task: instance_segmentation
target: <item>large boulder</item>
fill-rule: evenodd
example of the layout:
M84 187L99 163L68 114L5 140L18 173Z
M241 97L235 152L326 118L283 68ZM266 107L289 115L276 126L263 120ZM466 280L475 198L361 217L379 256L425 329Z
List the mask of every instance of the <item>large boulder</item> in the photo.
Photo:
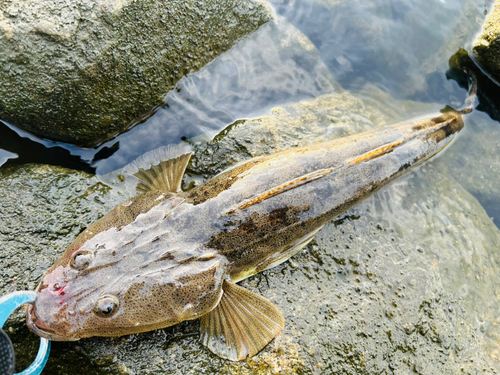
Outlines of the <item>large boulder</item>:
M185 1L133 0L33 0L23 1L15 0L0 3L0 118L39 136L85 146L93 146L121 132L148 117L162 103L165 96L184 75L201 67L228 49L240 38L253 32L272 17L272 9L262 0Z
M431 161L385 188L349 212L325 226L307 248L287 262L244 281L243 285L266 296L283 310L287 325L276 339L254 358L240 363L234 363L218 358L198 342L199 325L196 320L165 329L117 338L95 338L66 343L53 343L51 355L44 374L146 374L157 373L180 374L313 374L317 373L368 374L392 373L401 374L497 373L500 353L497 312L500 306L500 264L496 254L500 241L500 232L476 200L457 183L438 162ZM92 175L56 167L28 165L0 169L0 241L2 245L0 294L14 290L33 289L43 273L83 228L125 197L100 184ZM390 107L344 93L337 93L275 109L269 116L237 123L217 136L212 142L198 145L185 183L200 183L236 161L293 146L341 136L385 125L406 116L432 110L435 106L393 101ZM19 313L8 322L7 329L16 347L19 371L34 358L38 339L25 327L23 314ZM387 103L389 98L380 93L380 101Z
M318 51L307 37L284 19L278 16L199 71L182 78L176 86L176 90L171 90L165 99L165 105L146 121L108 143L112 151L112 155L95 163L98 173L106 173L123 166L146 152L183 138L201 137L211 139L221 131L239 119L260 116L283 104L320 96L327 93L343 91L341 87L334 79L322 60Z
M472 53L476 61L489 76L500 85L500 3L498 0L491 10L485 22L482 30L475 42Z

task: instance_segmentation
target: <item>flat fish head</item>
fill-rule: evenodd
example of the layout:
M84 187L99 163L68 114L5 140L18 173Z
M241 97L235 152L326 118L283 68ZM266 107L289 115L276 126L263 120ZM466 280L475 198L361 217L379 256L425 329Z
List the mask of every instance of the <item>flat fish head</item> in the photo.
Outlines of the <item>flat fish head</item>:
M200 245L184 243L177 231L165 227L165 213L180 204L169 199L153 207L145 213L139 215L129 224L120 227L112 226L84 240L75 239L76 245L71 245L58 261L43 277L37 290L37 299L27 310L27 322L30 329L40 336L59 341L69 341L92 336L119 336L167 327L183 321L198 318L213 309L221 301L223 280L227 277L227 259L214 251Z

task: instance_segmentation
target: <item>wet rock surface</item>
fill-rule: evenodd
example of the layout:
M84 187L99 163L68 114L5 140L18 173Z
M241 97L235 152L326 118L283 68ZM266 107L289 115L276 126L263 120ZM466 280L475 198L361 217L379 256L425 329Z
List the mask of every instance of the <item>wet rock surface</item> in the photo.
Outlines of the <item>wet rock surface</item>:
M146 0L136 1L102 0L98 1L80 0L6 1L0 4L0 82L0 118L28 131L47 138L87 146L98 144L148 116L162 103L165 96L186 73L197 70L233 45L238 39L253 32L272 18L272 11L265 1L257 0L198 1L167 1Z
M475 42L473 48L472 53L476 61L496 83L500 85L500 2L497 1L495 5L492 8L486 20L482 30Z
M107 158L96 163L98 174L104 174L122 167L144 153L180 139L191 138L202 135L206 139L211 139L221 131L239 119L260 116L283 104L320 96L327 93L343 91L322 60L317 49L305 35L281 17L277 17L264 25L200 71L182 78L176 86L176 90L170 91L165 100L166 105L160 109L144 123L121 135L112 141L116 147Z
M443 158L428 163L398 180L341 217L328 224L303 251L284 264L248 279L241 284L262 294L282 308L287 325L277 338L254 358L238 364L219 359L200 344L197 321L186 322L170 328L117 338L93 338L70 343L53 343L51 355L44 374L150 374L157 373L180 374L319 374L323 373L378 374L497 373L500 354L498 331L500 286L498 250L500 242L500 232L477 201L451 177L442 164ZM31 165L0 170L0 228L2 284L0 293L35 287L42 274L84 227L118 203L123 197L99 184L91 175L55 167ZM433 108L406 102L395 102L389 107L346 93L338 93L275 109L270 116L234 125L209 144L198 143L187 181L198 183L237 161L301 144L347 135L392 123L412 114L428 112ZM19 372L34 358L38 339L25 326L22 313L8 321L7 329L16 346Z

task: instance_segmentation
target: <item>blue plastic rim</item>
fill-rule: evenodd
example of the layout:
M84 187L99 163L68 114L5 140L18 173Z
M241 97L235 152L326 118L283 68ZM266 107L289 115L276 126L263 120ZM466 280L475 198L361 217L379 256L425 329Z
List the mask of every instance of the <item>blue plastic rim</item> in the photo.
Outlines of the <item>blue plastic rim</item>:
M36 297L36 293L32 291L18 291L6 295L0 298L0 328L2 328L10 315L19 307L26 303L33 302ZM41 373L48 359L50 350L50 340L41 337L38 353L34 361L28 368L21 372L14 375L37 375Z

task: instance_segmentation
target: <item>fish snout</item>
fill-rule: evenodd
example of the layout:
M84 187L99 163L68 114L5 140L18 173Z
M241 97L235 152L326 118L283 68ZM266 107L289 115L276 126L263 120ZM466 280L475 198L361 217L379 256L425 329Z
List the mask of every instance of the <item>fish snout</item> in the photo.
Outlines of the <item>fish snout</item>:
M51 340L58 341L74 341L78 339L70 337L67 334L68 330L71 326L68 322L59 320L56 324L52 324L40 318L37 314L36 305L30 304L27 309L26 315L26 319L28 328L36 334L40 336Z
M29 305L27 311L27 324L30 329L39 336L58 341L63 341L74 340L70 335L72 325L70 321L71 316L71 311L68 307L68 296L66 296L68 285L63 272L62 267L58 267L45 275L37 288L37 295L33 304Z

